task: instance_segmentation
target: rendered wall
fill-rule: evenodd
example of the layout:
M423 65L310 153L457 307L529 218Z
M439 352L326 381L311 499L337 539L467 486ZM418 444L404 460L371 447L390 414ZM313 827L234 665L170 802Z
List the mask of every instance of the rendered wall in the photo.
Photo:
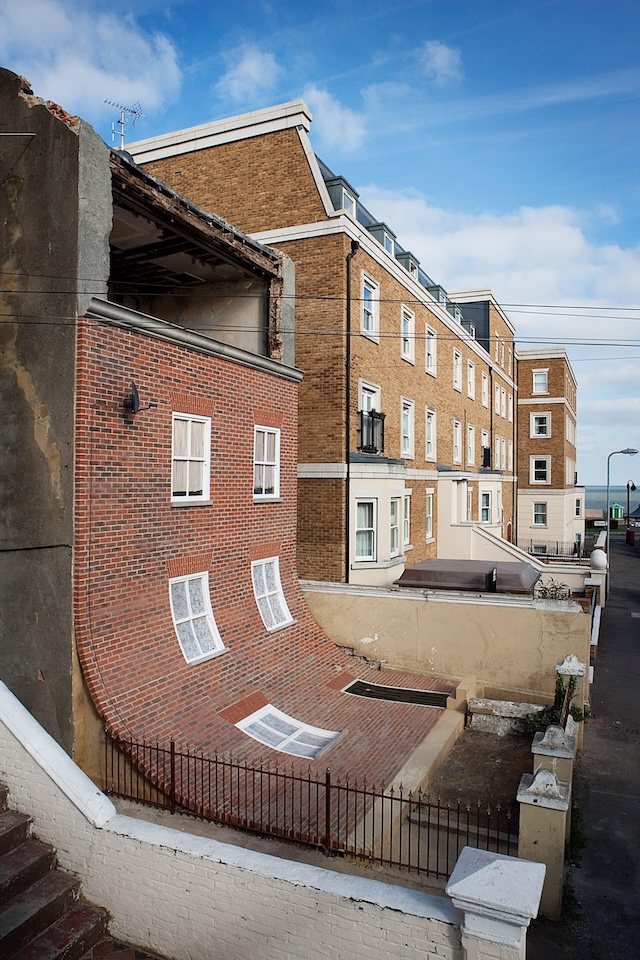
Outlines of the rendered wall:
M110 220L108 149L91 129L76 118L54 116L46 105L34 97L22 79L7 71L0 71L0 110L4 131L21 134L3 139L3 178L0 187L0 269L3 275L0 309L4 318L0 328L0 448L4 452L0 474L0 507L3 519L0 537L0 676L67 750L72 750L72 707L71 548L73 540L73 499L75 340L75 317L84 296L105 291ZM93 186L103 178L108 195ZM79 235L84 239L80 255Z
M513 695L514 699L521 699L520 694L538 698L543 702L553 697L555 682L555 665L571 652L582 662L589 662L590 618L579 605L570 601L514 601L512 606L503 600L496 603L473 599L472 595L447 599L443 593L425 600L420 592L400 595L395 591L362 591L324 588L319 584L303 584L307 602L318 624L340 645L352 647L356 654L384 661L385 667L452 678L475 675L487 696Z

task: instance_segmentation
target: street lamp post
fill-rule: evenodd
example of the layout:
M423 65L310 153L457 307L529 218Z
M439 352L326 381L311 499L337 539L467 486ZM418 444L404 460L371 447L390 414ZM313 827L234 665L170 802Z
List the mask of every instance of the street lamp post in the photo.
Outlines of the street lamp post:
M636 488L636 484L632 481L628 481L626 486L627 490L627 507L626 522L627 528L629 527L630 517L630 490L635 492Z
M606 544L607 560L610 555L610 463L611 457L618 454L629 455L636 455L639 451L634 448L625 448L618 451L614 451L609 454L607 460L607 487L606 510ZM607 592L608 594L609 576L607 569Z

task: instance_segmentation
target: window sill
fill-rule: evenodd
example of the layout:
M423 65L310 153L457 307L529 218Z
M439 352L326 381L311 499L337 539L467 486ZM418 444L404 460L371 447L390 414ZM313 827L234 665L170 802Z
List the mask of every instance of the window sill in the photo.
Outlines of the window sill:
M427 537L425 541L426 544L430 544L435 542L435 538L433 537Z
M385 561L364 560L351 562L351 569L355 570L374 569L385 569L404 563L406 558L403 554Z
M415 365L415 358L409 356L401 355L401 359L411 364L411 365Z
M271 503L282 503L284 499L280 496L266 497L256 497L254 494L253 500L254 504Z
M414 549L413 545L409 544L405 544L403 548L405 553L408 551L412 550Z
M292 619L285 622L272 627L265 627L268 633L272 634L282 630L296 623L296 619Z
M209 499L205 500L187 499L183 500L171 500L171 507L191 507L211 505L213 504L213 501Z
M188 666L195 666L209 661L229 652L229 648L224 646L223 648L213 651L199 657L186 661Z
M380 336L379 338L379 333L375 333L368 331L360 329L361 336L379 345Z
M428 375L435 378L437 377L437 372L435 369L433 370L426 369L425 371L427 375Z

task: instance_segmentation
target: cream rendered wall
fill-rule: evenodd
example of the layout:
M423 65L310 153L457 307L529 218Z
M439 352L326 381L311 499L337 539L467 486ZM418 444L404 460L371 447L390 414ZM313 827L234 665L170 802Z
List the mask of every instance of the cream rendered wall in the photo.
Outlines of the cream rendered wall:
M468 487L467 480L453 474L439 477L437 505L438 515L438 559L494 559L484 551L484 542L473 537L474 529L480 521L477 514L471 522L466 520L467 491ZM481 526L498 537L502 536L501 512L498 508L502 491L502 481L498 479L485 479L484 475L468 475L469 481L477 482L479 495L483 492L491 492L492 522ZM478 497L477 511L480 511L480 497Z
M526 598L457 593L452 591L386 590L355 590L339 585L302 583L311 613L323 629L337 644L353 648L356 654L383 661L387 668L457 679L474 674L488 696L507 696L523 700L533 697L545 702L553 697L555 682L555 665L573 652L581 662L589 662L591 617L574 601L536 601ZM384 683L384 677L379 675L376 682Z
M521 490L518 495L518 540L524 548L523 541L530 539L542 541L558 541L562 543L574 542L576 533L581 533L581 540L584 540L584 494L580 488L571 488L559 490L542 486L532 490ZM535 502L547 502L547 526L533 524L533 510ZM575 503L578 498L582 499L583 509L581 518L575 517Z
M399 477L374 475L367 476L362 474L352 478L350 485L350 551L351 583L378 586L391 584L401 575L405 568L405 556L403 552L402 531L402 513L405 488L403 480ZM361 561L356 559L356 540L357 500L372 500L376 501L376 561ZM399 556L391 558L390 553L391 536L390 531L390 498L400 498Z

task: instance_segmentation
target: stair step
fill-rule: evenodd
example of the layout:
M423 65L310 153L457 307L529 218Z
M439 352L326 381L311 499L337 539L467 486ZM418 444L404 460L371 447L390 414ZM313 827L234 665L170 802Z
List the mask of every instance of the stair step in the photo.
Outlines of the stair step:
M29 838L0 857L0 904L4 904L7 900L39 879L55 865L56 855L53 847L38 840Z
M87 904L78 903L62 918L20 950L13 956L12 960L78 960L96 943L101 939L106 929L107 915L105 911Z
M66 911L77 902L79 883L77 879L60 871L50 871L33 885L15 896L0 910L0 957L9 957L52 924L61 918Z
M5 810L0 813L0 855L2 855L28 838L30 834L31 818L14 810Z

